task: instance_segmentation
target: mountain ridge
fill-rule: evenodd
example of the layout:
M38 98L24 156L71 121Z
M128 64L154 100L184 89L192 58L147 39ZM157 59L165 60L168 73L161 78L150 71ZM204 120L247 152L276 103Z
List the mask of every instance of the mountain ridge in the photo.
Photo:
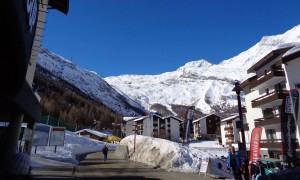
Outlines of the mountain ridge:
M247 73L247 69L270 52L275 49L286 44L300 43L300 24L282 34L262 37L260 41L253 46L233 57L222 61L218 64L213 64L204 59L196 61L192 61L187 63L183 66L172 72L168 72L157 75L138 75L132 76L128 75L114 76L104 78L107 82L120 91L128 94L131 99L135 100L145 107L154 104L160 104L164 106L168 109L173 112L173 115L179 115L172 111L172 106L173 104L189 106L194 105L197 109L206 114L213 113L220 113L236 106L236 94L232 91L233 87L233 82L236 80L243 81L253 75Z

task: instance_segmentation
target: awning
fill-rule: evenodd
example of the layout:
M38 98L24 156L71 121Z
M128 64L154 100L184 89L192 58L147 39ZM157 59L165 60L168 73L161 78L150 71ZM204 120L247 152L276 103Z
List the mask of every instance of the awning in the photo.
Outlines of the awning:
M49 0L49 1L48 5L52 7L50 8L56 9L61 12L67 15L69 10L69 0Z

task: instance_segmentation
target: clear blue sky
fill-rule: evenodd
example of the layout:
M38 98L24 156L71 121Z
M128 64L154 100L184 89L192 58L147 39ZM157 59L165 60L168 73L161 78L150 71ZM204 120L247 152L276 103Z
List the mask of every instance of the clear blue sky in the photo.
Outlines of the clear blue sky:
M160 74L166 72L174 71L181 66L190 61L204 59L216 64L223 60L230 58L249 48L255 44L265 35L272 35L281 34L300 23L300 0L253 0L249 1L233 0L108 0L70 0L70 10L67 16L54 10L50 10L47 16L43 40L43 46L51 51L69 59L83 68L95 71L103 77L127 74Z

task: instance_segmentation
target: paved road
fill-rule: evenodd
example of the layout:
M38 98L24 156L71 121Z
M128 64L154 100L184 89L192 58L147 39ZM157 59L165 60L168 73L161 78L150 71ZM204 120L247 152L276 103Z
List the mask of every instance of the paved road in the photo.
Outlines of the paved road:
M106 179L111 180L115 179L128 180L167 180L196 180L205 179L205 180L214 179L207 175L206 178L203 174L199 176L198 174L183 173L169 172L144 165L145 164L120 159L115 156L113 152L109 152L108 157L107 163L102 160L102 153L95 153L87 155L85 159L78 166L72 167L58 167L52 168L50 167L46 168L32 169L33 179L57 178L62 179Z

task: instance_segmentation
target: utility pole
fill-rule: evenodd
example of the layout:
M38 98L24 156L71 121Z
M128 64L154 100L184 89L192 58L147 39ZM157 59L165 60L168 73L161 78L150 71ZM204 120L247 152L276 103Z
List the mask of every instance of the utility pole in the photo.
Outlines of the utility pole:
M240 119L238 123L237 121L237 128L241 129L242 143L239 143L239 150L240 152L244 152L245 157L244 157L246 169L246 179L249 179L248 162L247 151L246 146L245 135L244 128L243 117L241 104L240 93L242 90L240 86L240 82L238 81L237 80L234 84L235 86L233 90L234 91L236 92L237 96L238 105L239 119Z

